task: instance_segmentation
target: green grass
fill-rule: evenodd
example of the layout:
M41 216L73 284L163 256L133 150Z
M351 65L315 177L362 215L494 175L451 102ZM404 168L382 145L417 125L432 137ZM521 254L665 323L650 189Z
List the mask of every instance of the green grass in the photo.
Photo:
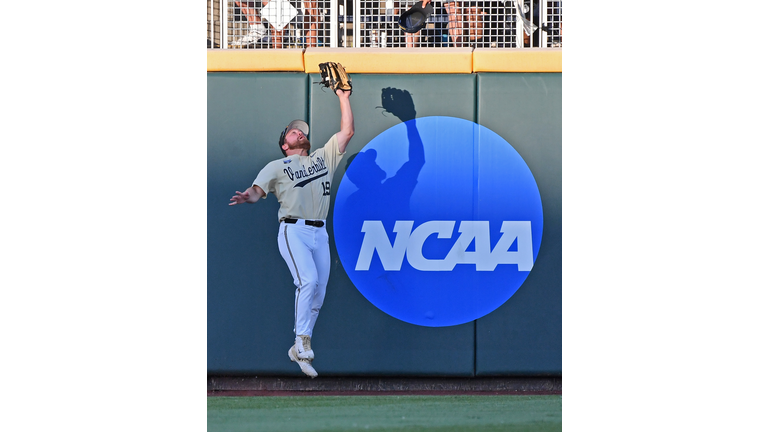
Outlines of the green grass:
M289 432L294 431L419 431L423 432L444 431L469 431L473 432L520 431L533 432L558 431L562 430L562 396L464 396L313 396L279 397L208 397L208 432L271 431Z

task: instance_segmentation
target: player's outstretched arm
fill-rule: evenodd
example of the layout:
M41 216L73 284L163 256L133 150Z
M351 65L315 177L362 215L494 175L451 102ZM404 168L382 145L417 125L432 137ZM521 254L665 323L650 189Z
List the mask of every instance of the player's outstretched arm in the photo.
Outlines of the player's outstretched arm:
M349 98L352 92L340 90L336 90L336 93L339 98L341 114L341 129L337 134L337 138L340 152L344 153L348 143L354 134L354 119Z
M265 195L264 191L258 186L253 186L245 190L245 192L236 191L234 196L230 200L229 206L240 204L247 203L255 203Z

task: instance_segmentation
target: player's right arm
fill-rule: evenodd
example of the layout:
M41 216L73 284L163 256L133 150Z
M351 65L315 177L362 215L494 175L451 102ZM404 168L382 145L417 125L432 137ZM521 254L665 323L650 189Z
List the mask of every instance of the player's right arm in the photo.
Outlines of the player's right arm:
M236 195L233 196L230 200L230 206L245 203L254 203L266 195L264 191L258 185L253 185L244 192L236 191Z

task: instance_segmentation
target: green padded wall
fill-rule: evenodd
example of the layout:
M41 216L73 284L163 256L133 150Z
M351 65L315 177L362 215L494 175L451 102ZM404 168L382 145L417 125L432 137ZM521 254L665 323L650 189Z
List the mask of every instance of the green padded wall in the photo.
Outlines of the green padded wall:
M318 352L322 351L329 362L315 361L315 365L329 373L350 374L401 375L441 375L472 376L474 367L474 323L444 328L427 328L406 323L386 315L368 302L351 283L340 263L335 249L333 237L333 221L329 220L333 266L326 300L315 330ZM334 196L344 172L345 163L377 135L401 121L382 109L382 92L389 88L409 91L417 116L448 115L472 120L475 110L471 102L476 92L476 81L473 75L446 75L440 76L406 75L401 76L367 74L352 76L354 88L351 101L355 119L356 133L347 149L347 154L334 180L332 192ZM310 118L312 127L324 137L338 130L340 125L338 97L316 85L311 90ZM311 75L312 82L320 81L319 75Z
M333 182L334 195L348 161L374 137L402 121L382 109L382 94L388 87L410 92L417 117L450 116L478 122L504 137L523 156L537 180L544 205L544 237L535 267L518 292L504 306L474 322L452 327L435 328L412 325L386 315L371 304L353 286L340 263L333 240L333 205L330 210L328 231L331 237L332 270L325 302L316 326L312 344L318 355L314 365L323 376L342 375L458 376L561 373L561 173L560 122L561 74L486 74L389 75L352 74L354 89L351 99L357 129ZM296 117L309 121L312 147L321 145L340 128L339 99L331 92L315 84L321 77L299 73L208 73L208 373L217 374L303 375L285 355L293 338L293 289L290 274L277 249L277 203L273 196L257 204L232 207L227 205L235 190L246 189L264 164L282 156L276 142L282 127Z
M245 373L293 373L293 364L287 361L287 350L293 337L293 287L290 274L277 250L277 203L274 197L253 205L229 206L229 199L236 190L242 191L249 187L260 169L268 162L282 156L276 142L282 129L292 118L305 118L307 111L307 76L303 73L208 73L208 222L208 269L208 372Z
M562 180L562 85L561 74L539 73L480 73L478 77L478 123L491 129L507 140L524 159L535 177L542 199L544 222L541 247L534 267L523 285L507 302L494 312L477 320L477 375L536 374L560 374L562 370Z

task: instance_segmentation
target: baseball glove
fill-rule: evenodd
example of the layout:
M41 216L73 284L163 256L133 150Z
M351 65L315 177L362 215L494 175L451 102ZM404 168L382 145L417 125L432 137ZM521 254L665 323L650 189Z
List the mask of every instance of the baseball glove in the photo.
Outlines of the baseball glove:
M319 84L329 88L335 92L337 89L352 92L352 86L351 81L343 66L339 63L329 62L319 64L322 81Z

